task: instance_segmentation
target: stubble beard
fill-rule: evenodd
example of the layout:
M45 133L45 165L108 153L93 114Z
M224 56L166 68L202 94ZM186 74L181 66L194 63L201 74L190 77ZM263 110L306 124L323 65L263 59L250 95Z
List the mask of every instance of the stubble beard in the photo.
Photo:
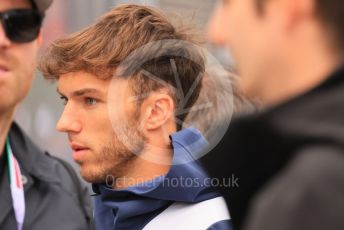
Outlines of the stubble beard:
M95 153L97 157L93 162L98 164L94 166L84 167L81 163L81 174L84 179L88 182L93 183L114 183L116 179L124 176L128 170L132 163L139 155L143 150L146 139L143 133L139 129L139 124L138 120L132 119L126 124L118 127L110 139L107 144L103 145L99 153Z

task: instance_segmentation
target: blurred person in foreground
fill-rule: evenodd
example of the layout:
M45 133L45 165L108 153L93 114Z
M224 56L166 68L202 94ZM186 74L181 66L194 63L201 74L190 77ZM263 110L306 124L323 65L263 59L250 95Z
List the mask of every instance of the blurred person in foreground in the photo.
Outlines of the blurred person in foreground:
M238 187L220 189L226 200L231 213L233 224L236 229L292 230L344 229L344 138L344 71L343 64L344 42L344 6L341 0L270 0L222 0L210 23L210 38L214 43L228 47L236 61L239 74L242 78L241 89L247 95L265 105L265 110L256 114L243 117L232 122L229 130L219 145L203 159L204 164L214 178L226 178L234 175L239 178Z
M207 143L199 131L193 128L181 129L189 110L196 100L201 89L201 83L205 70L205 61L200 48L194 44L193 36L181 28L172 25L165 16L153 8L139 5L120 5L104 15L94 24L77 33L55 41L41 58L39 68L47 79L57 80L58 90L65 105L64 110L57 125L57 129L68 134L74 160L80 165L81 176L93 185L95 204L94 215L97 229L231 229L228 211L222 197L207 184L207 176L196 159L207 147Z
M0 202L1 206L0 219L0 230L27 229L43 230L47 229L82 230L88 229L91 209L85 193L77 179L76 173L71 171L69 165L48 155L38 148L13 120L14 113L18 105L27 94L33 81L36 55L42 42L41 27L45 12L52 2L48 0L0 0L0 7L0 96L0 143L1 149L0 154Z

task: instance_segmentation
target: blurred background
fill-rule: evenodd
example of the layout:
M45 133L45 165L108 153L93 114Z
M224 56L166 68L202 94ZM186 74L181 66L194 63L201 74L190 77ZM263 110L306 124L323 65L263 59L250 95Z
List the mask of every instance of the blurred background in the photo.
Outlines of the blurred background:
M211 0L187 0L144 0L140 1L106 0L55 0L48 12L43 27L44 47L52 41L60 37L76 31L92 23L102 14L108 11L113 7L119 4L128 3L136 3L155 6L163 10L172 19L180 18L185 22L195 24L202 34L206 35L207 22L214 7L217 1ZM21 126L38 145L52 154L62 158L70 162L77 170L77 166L73 161L71 155L71 151L68 145L67 138L65 134L58 133L55 129L55 125L63 109L63 104L56 91L56 84L50 83L44 80L38 72L32 89L29 95L19 108L16 114L16 120ZM218 50L210 45L206 45L213 55L226 66L231 66L231 60L223 50Z

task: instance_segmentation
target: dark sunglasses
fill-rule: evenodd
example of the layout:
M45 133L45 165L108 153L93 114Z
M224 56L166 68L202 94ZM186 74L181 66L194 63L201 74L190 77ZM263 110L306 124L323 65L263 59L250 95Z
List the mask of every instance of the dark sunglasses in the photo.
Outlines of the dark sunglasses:
M38 37L42 23L43 19L43 15L40 14L37 10L31 9L12 9L4 12L0 12L0 19L6 35L9 40L16 43L23 43L30 42L34 40Z

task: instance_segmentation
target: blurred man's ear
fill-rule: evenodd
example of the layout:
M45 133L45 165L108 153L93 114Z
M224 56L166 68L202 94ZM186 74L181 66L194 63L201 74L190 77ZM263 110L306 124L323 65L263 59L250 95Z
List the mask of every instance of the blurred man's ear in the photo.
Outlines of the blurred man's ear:
M157 92L153 92L142 104L142 113L141 121L143 122L142 126L145 131L153 131L162 127L166 124L174 120L174 102L172 98L166 93Z
M315 5L314 0L278 0L280 1L276 1L275 9L275 12L280 12L280 16L283 17L284 15L284 27L288 30L293 30L306 20L313 18L315 14L314 9L315 11Z
M43 43L43 41L42 30L41 30L36 40L37 40L38 47L41 47Z

